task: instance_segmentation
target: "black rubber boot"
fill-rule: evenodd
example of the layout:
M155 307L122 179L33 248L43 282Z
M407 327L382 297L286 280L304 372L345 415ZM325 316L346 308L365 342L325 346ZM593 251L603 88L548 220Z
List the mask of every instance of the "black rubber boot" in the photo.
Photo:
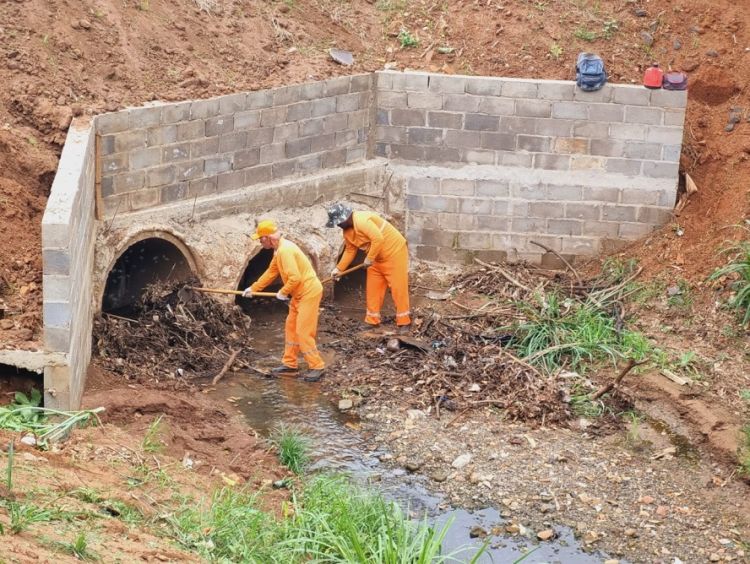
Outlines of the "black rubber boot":
M308 382L316 382L322 379L324 373L324 369L313 369L308 371L302 376L302 380Z
M296 368L289 367L285 365L282 365L271 369L270 373L276 376L285 375L295 375L298 373L298 369Z

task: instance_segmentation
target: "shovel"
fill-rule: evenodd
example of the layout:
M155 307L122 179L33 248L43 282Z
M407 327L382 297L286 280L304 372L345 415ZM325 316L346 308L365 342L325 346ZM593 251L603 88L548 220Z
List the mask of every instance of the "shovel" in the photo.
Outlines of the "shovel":
M358 270L364 267L364 264L360 264L358 265L343 271L336 277L338 279L348 274ZM323 284L327 283L335 279L333 278L335 277L329 277L321 281Z
M236 290L220 289L207 288L201 287L185 286L178 291L178 298L183 301L188 301L192 295L192 292L196 291L206 293L212 293L236 295L242 295L243 291ZM276 292L253 292L252 297L276 297Z

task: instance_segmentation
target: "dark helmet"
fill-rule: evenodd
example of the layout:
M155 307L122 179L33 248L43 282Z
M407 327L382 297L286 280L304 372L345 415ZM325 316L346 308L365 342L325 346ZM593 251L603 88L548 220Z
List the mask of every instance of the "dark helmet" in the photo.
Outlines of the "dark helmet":
M337 203L327 207L328 221L325 227L334 227L347 220L353 212L351 207L349 205L342 203Z

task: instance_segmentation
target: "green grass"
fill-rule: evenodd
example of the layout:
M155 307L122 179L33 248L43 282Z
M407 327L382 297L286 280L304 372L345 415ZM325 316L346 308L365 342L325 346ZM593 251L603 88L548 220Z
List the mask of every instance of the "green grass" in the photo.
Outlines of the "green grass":
M402 28L398 35L398 39L399 43L402 48L406 48L417 47L419 44L419 39L415 36L410 33L406 28Z
M386 501L379 495L352 485L344 476L319 476L313 478L305 485L304 493L295 495L278 521L258 508L258 495L244 490L223 489L216 492L206 507L191 502L161 521L169 527L169 532L183 547L195 551L207 560L218 561L270 563L334 562L349 563L438 563L447 561L448 557L441 555L441 545L449 525L437 531L426 524L412 521L397 504Z
M283 424L274 428L270 437L271 442L278 448L280 462L296 474L302 474L309 463L310 459L309 454L311 443L309 438L300 432L297 427L284 425Z
M554 43L550 46L549 51L550 55L553 59L558 60L563 55L564 51L564 50L561 46L556 43Z
M159 438L159 433L161 429L161 423L164 415L159 415L149 426L145 434L141 444L141 447L144 452L155 453L162 451L164 445Z
M69 554L82 561L96 561L100 559L98 555L90 550L87 538L84 532L79 532L72 542L68 543L55 543L56 547L63 552Z
M589 30L585 28L577 28L574 33L574 36L579 39L589 42L592 42L596 40L598 36L596 32Z
M515 326L516 342L513 346L517 354L529 362L551 372L565 365L576 371L585 363L607 359L615 363L618 359L631 358L640 361L649 355L652 347L644 335L618 327L616 319L607 311L588 301L584 303L564 298L554 293L549 293L543 296L537 294L535 303L522 303L517 306L527 319Z
M32 524L59 520L62 518L61 514L57 511L44 507L40 507L28 502L22 502L5 500L1 503L7 511L10 521L9 527L11 534L17 534L22 532L29 528Z
M747 326L750 322L750 242L745 241L726 249L725 252L736 252L735 257L725 266L716 270L709 278L709 280L716 280L724 276L737 278L731 285L734 294L730 299L728 304L731 308L736 310L741 320L742 326Z

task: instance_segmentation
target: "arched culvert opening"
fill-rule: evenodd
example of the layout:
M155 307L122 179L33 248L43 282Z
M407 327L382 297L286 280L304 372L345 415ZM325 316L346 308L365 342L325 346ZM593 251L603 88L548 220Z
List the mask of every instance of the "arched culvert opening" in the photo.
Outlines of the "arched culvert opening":
M16 392L22 392L30 399L33 388L41 394L44 383L43 375L33 371L28 370L11 365L0 363L0 403L6 404L14 400L14 396Z
M147 286L160 282L176 282L187 281L194 276L189 261L183 253L174 243L160 237L148 237L133 244L122 253L108 274L102 301L102 310L106 312L118 313L127 313L134 309Z
M245 313L253 317L268 315L275 315L281 313L286 313L287 307L278 300L271 298L244 298L238 295L235 299L235 303L240 306ZM238 285L237 289L241 291L247 288L253 283L266 271L270 264L274 253L273 249L262 249L250 259ZM282 285L281 277L278 277L274 282L263 290L265 292L276 292L281 289Z
M360 314L364 316L366 305L366 284L367 274L365 269L360 269L345 276L335 283L333 297L335 305L347 314L356 317ZM386 294L382 313L385 315L393 315L394 309L389 290ZM366 257L366 253L359 249L349 268L356 266L362 263ZM343 254L343 248L338 257L337 264Z

